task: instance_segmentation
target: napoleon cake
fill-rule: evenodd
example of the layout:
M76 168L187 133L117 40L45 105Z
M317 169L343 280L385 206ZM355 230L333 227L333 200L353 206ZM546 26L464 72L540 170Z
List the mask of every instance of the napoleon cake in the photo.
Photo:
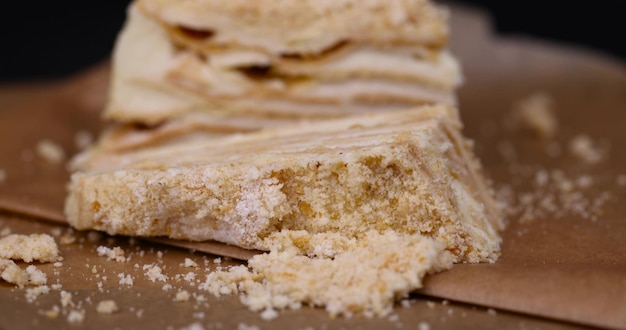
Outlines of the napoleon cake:
M164 0L136 0L129 10L127 22L118 39L113 57L113 72L109 103L104 117L118 124L104 136L101 143L105 148L121 151L196 135L220 135L288 124L304 119L322 119L376 111L403 110L418 104L455 104L454 92L461 79L458 64L446 49L448 38L447 13L427 0L352 0L330 1L306 0L229 0L196 0L186 1Z
M358 238L370 231L426 236L443 243L457 262L496 261L499 251L501 219L490 189L486 184L468 141L460 133L461 126L451 107L440 105L415 108L411 110L367 114L229 136L139 150L122 154L99 152L88 153L76 164L80 170L72 175L65 210L70 224L79 229L97 229L113 234L140 236L159 236L196 241L213 240L249 249L270 250L274 234L304 231L308 235L330 233L349 238ZM329 250L341 249L330 242Z

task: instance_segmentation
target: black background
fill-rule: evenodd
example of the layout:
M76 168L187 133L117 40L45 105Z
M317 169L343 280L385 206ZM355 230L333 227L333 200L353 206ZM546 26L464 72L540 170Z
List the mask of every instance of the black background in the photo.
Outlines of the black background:
M128 0L74 1L43 1L18 1L4 2L0 12L0 82L20 81L34 79L65 77L107 58L111 51L115 37L123 23ZM503 35L521 35L593 49L623 61L626 56L623 48L626 41L626 12L619 6L626 3L622 0L566 1L508 0L493 1L479 0L456 0L458 2L483 8L492 14L497 31Z

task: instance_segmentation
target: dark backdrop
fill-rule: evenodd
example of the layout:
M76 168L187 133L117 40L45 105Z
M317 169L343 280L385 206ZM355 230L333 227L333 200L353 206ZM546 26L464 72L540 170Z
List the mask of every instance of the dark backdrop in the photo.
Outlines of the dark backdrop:
M54 1L13 1L7 0L0 11L0 82L34 79L64 77L103 60L110 54L115 37L123 22L128 0L80 1L76 0ZM483 7L493 15L497 30L503 34L519 34L591 48L623 60L626 56L623 49L626 38L626 17L618 8L622 0L568 1L546 0L501 0L497 1L475 0L456 0L462 3Z

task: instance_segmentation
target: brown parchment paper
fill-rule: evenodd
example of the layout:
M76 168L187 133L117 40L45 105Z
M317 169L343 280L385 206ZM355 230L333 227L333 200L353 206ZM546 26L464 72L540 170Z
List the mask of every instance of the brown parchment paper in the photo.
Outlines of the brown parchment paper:
M615 182L619 174L626 174L626 155L623 150L626 139L626 79L624 65L594 54L519 38L499 39L490 34L488 20L479 13L456 7L453 11L453 50L463 63L467 82L460 93L460 105L467 135L476 141L476 150L487 172L498 188L520 178L511 177L511 163L505 161L498 146L503 141L515 147L516 156L520 163L547 168L557 168L573 175L591 175L595 181L588 194L610 193L610 198L596 221L575 216L558 217L542 216L523 223L513 216L505 232L501 259L495 264L457 265L451 270L428 277L421 294L537 316L596 326L626 328L626 204L626 188ZM68 155L75 153L74 136L80 130L96 133L103 127L99 115L106 98L108 67L104 65L67 81L41 87L31 93L35 99L24 105L0 108L0 168L6 172L6 179L0 185L0 210L64 224L62 209L68 175L63 165L48 163L36 155L35 146L42 138L63 145ZM565 153L559 157L548 157L545 151L546 142L522 132L505 129L503 123L515 103L535 92L549 93L556 103L560 127L556 140L565 150L568 139L583 132L603 142L608 151L608 159L598 164L587 164ZM399 311L401 321L415 326L422 320L456 328L463 327L499 328L517 323L521 326L562 327L567 326L522 316L502 313L490 318L481 310L456 303L457 319L444 308L432 309L419 304ZM212 309L213 319L233 325L246 321L258 322L258 315L248 312L234 298L209 302L213 306L219 305L218 312ZM193 243L159 239L154 242L243 259L249 258L254 252L211 242ZM114 291L125 304L140 305L164 297L158 285L140 282L131 291L136 298ZM292 327L326 324L321 311L304 309L274 321ZM24 221L6 213L0 217L0 225L7 224L22 231L48 230L48 226L31 220ZM70 245L63 249L75 269L84 267L82 260L96 258L92 247L74 248ZM86 295L93 294L94 284L74 272L68 275L65 285ZM388 328L388 320L367 321L328 321L334 327ZM188 308L172 303L171 299L161 302L155 312ZM0 313L6 323L26 325L15 314ZM117 320L139 325L143 319L122 314ZM170 316L169 324L181 326L193 319ZM518 181L513 190L528 191L532 186ZM16 299L0 293L2 306ZM189 254L184 250L171 250L170 255ZM181 259L172 257L168 262L176 266ZM19 307L28 310L29 304Z

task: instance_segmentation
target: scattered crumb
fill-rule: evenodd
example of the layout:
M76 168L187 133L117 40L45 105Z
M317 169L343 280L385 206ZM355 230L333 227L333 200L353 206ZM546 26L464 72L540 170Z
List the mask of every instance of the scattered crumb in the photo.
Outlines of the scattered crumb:
M50 230L50 234L56 237L59 237L62 233L63 232L61 228L60 227L56 227L51 229Z
M28 274L22 270L19 266L17 266L13 260L11 260L0 258L0 277L7 282L22 287L28 283Z
M278 317L278 313L275 309L271 308L268 308L261 312L261 315L260 315L263 320L267 320L267 321L275 319Z
M421 330L430 330L430 324L427 322L420 322L418 326L418 329Z
M45 139L38 142L36 146L36 154L43 159L48 162L54 164L59 164L63 162L65 158L65 152L63 148L58 144L47 139Z
M185 281L190 282L194 281L196 276L196 274L192 272L188 272L183 278Z
M189 258L185 258L184 263L180 265L188 268L191 267L197 268L200 266L197 263Z
M104 300L99 302L96 308L96 311L100 314L111 314L116 312L119 310L117 305L115 301L111 300Z
M611 196L609 192L602 192L586 193L594 184L594 178L589 175L569 176L562 170L547 170L542 168L534 170L534 177L529 181L533 184L529 191L521 191L509 202L508 213L517 215L520 222L524 223L540 218L574 216L595 221L602 212L604 206ZM521 175L522 179L528 175Z
M29 284L34 285L43 285L47 283L47 278L46 274L33 265L29 265L26 269L26 274L27 272Z
M162 273L162 271L161 267L154 265L144 265L142 270L146 270L145 275L149 280L153 282L160 281L164 282L167 281L168 277Z
M54 305L51 309L45 311L44 310L42 314L46 317L50 319L55 319L59 316L60 312L60 309L58 305Z
M73 310L68 313L67 320L70 323L74 324L83 322L85 318L85 311L83 310Z
M584 134L580 134L571 139L568 146L571 154L584 161L591 164L600 162L603 158L604 152L594 142L590 137Z
M497 315L497 311L495 309L491 308L487 309L487 314L492 315Z
M522 100L514 107L513 114L515 120L526 128L531 130L541 137L551 138L555 136L558 130L558 122L555 113L554 101L550 95L543 93L536 93Z
M134 282L132 276L129 274L127 275L123 273L119 273L118 276L119 280L119 284L122 285L133 286L134 284Z
M199 322L195 322L191 324L182 328L181 330L205 330L204 326Z
M448 300L444 300L440 303L445 306L449 305L449 301Z
M190 297L191 297L188 291L184 290L180 290L182 291L177 292L175 297L174 300L176 302L185 302L189 301Z
M127 258L125 257L125 253L119 246L115 247L112 249L105 246L98 246L96 250L99 257L100 256L105 256L110 260L114 260L118 262L126 262Z
M72 294L69 292L65 291L61 291L60 294L61 299L60 297L61 306L64 308L68 307L69 306L74 306L74 304L72 300Z
M73 233L66 233L65 235L61 236L59 240L60 244L65 245L70 245L75 243L76 241L76 236L73 235Z
M38 261L43 262L53 262L59 260L60 254L58 247L52 236L45 234L34 234L28 235L13 234L0 238L0 258L18 260L22 260L26 262Z
M435 302L431 301L427 301L426 304L428 307L428 308L432 309L436 307L436 306Z
M25 296L27 302L31 303L35 301L39 296L43 294L47 294L50 292L50 288L48 286L44 285L34 287L26 289Z
M172 289L173 288L171 284L165 284L164 286L163 284L162 291L168 291Z
M258 330L261 329L257 326L253 325L249 325L245 323L239 323L237 329L240 330Z

